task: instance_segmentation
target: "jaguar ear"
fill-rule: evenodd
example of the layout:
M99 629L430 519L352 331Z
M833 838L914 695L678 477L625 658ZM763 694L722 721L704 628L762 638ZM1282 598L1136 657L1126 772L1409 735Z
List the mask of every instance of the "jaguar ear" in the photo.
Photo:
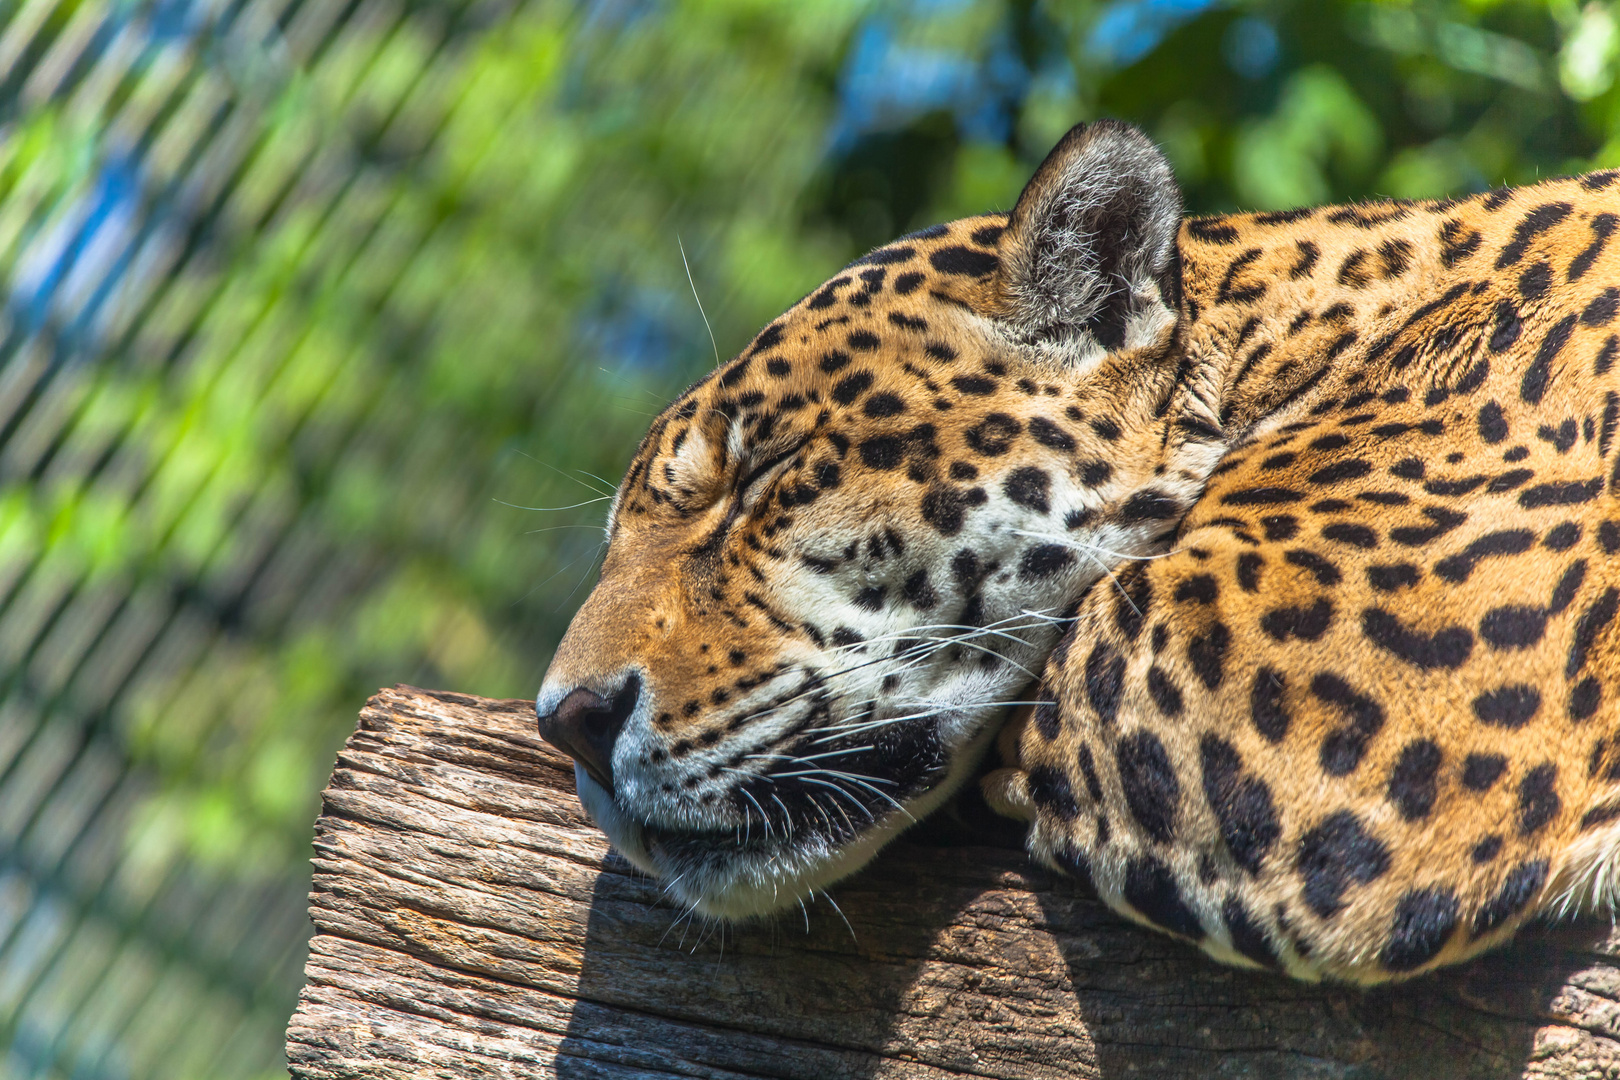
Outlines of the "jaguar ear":
M1073 127L1046 158L1020 196L998 246L1001 263L998 314L1014 335L1028 342L1049 342L1082 360L1106 351L1152 343L1174 321L1180 298L1180 271L1176 240L1183 204L1168 162L1154 144L1136 128L1117 121L1103 120Z

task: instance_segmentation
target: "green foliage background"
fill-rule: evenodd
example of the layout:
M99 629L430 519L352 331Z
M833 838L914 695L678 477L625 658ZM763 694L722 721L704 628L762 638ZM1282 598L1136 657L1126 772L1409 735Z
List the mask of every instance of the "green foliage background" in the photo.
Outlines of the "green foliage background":
M933 221L1011 205L1032 167L1075 120L1117 115L1141 125L1167 149L1194 211L1463 192L1620 163L1617 11L1608 3L1471 0L1206 2L1202 0L646 0L0 0L0 689L0 1076L204 1077L273 1073L302 958L309 828L333 754L370 691L396 680L512 698L532 695L572 608L589 588L606 498L648 418L678 389L859 251Z

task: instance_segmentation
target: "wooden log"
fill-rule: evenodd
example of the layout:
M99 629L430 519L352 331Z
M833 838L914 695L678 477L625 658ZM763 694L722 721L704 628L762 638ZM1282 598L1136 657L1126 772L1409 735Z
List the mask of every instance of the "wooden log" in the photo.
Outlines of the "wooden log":
M902 839L859 876L833 889L834 899L757 926L723 927L692 922L662 900L660 887L613 854L576 803L571 764L538 740L530 701L498 701L398 687L373 697L339 757L316 829L311 915L317 929L286 1047L293 1075L311 1080L343 1077L786 1078L874 1077L1437 1078L1620 1077L1620 934L1595 921L1525 932L1511 948L1442 974L1371 993L1219 967L1188 946L1120 921L1078 885L1034 866L1003 833L976 828L970 812Z

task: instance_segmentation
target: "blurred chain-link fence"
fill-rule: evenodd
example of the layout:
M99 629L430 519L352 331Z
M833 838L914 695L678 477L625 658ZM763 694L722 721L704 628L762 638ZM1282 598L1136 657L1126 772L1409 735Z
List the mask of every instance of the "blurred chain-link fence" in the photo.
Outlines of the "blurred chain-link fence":
M406 676L525 693L497 624L522 620L509 598L493 619L473 610L432 564L446 559L542 574L547 561L467 550L492 539L453 532L490 493L489 472L503 453L464 435L467 412L497 441L538 421L578 375L551 364L482 381L436 370L502 333L485 328L448 349L429 329L458 279L501 269L458 267L441 233L478 226L463 173L480 157L478 116L463 118L458 162L431 155L470 78L514 77L507 98L541 93L557 67L554 29L566 12L526 11L517 0L409 4L383 0L28 0L0 6L0 670L0 1075L102 1078L259 1076L280 1073L280 1040L303 958L308 816L342 721L372 684ZM496 33L527 33L517 56L475 57ZM405 664L371 678L369 659L391 653ZM502 363L535 351L494 342ZM517 633L539 658L544 632ZM504 324L510 334L535 328L521 313ZM498 290L478 317L500 319ZM414 415L424 401L441 420Z
M183 700L207 670L243 665L225 653L268 646L320 606L343 602L363 568L299 534L304 500L270 476L221 498L214 472L235 466L229 446L204 447L178 423L152 423L163 403L130 401L126 395L165 396L168 382L239 379L238 407L251 408L263 363L187 370L195 340L224 305L225 265L276 215L292 206L315 222L342 212L356 252L386 224L386 193L363 193L364 172L309 137L301 145L278 131L274 111L301 72L341 51L360 52L413 17L428 53L505 14L498 3L418 13L393 4L255 0L218 4L178 0L138 4L27 0L0 11L0 117L8 126L0 158L0 264L9 283L0 315L0 573L0 695L0 1073L16 1077L246 1076L277 1072L280 1036L306 939L301 883L278 852L263 853L263 873L239 872L253 857L214 864L175 852L182 813L208 815L207 793L190 806L164 805L141 724L178 723L180 742L156 756L208 754L229 714ZM215 809L215 844L253 845L226 805ZM294 418L280 453L315 455ZM364 407L347 429L324 433L333 452L363 428ZM243 348L252 349L255 312L238 310ZM292 777L262 777L270 798ZM230 439L218 416L201 422Z
M1141 122L1167 149L1194 210L1462 191L1620 161L1620 25L1611 4L1514 0L793 0L0 0L0 1077L178 1080L282 1075L281 1041L304 959L310 821L333 754L369 691L397 680L506 697L530 694L592 568L604 501L647 419L673 391L864 247L937 220L1009 205L1032 165L1074 120L1108 113Z

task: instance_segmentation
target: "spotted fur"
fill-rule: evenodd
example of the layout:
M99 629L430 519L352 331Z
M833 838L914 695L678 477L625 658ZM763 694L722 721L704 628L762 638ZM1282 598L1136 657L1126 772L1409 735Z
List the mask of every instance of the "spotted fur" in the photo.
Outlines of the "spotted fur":
M653 424L617 493L603 577L561 645L537 702L544 732L577 755L581 797L621 850L701 911L738 918L789 904L854 869L964 781L1000 725L1007 765L985 781L993 803L1030 821L1034 855L1091 883L1113 908L1237 964L1365 983L1406 977L1489 949L1534 915L1613 905L1620 824L1620 402L1616 172L1438 202L1394 202L1181 220L1179 195L1160 154L1133 128L1105 122L1071 131L1042 166L1013 210L926 229L864 256L764 329L745 351L682 395Z

